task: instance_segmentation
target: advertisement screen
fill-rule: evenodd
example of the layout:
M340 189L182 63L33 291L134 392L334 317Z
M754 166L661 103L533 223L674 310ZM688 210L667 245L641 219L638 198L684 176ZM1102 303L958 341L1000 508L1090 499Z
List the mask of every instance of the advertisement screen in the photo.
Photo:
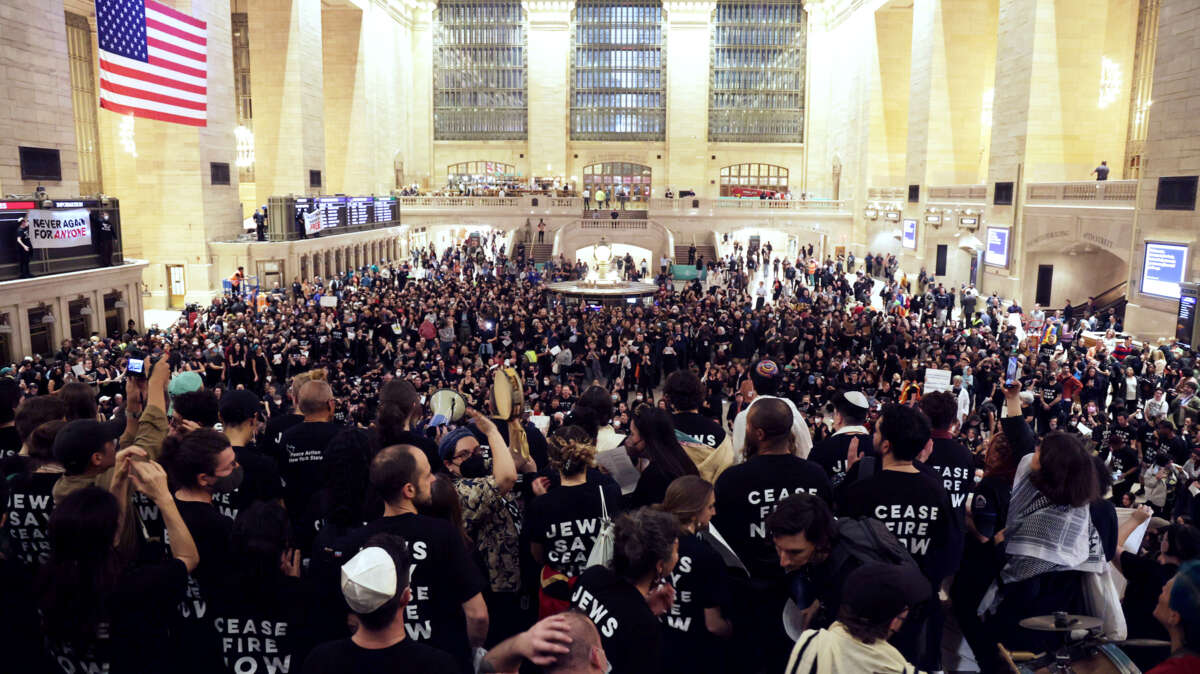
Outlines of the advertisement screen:
M987 232L984 262L987 266L1007 267L1009 263L1009 251L1010 229L1002 227L988 227Z
M913 219L904 219L902 227L902 246L906 248L915 250L917 246L916 240L917 236L917 221Z
M1180 298L1180 284L1186 278L1188 246L1184 244L1146 241L1141 284L1141 292L1150 295L1173 299Z
M1198 295L1195 285L1190 284L1181 293L1178 309L1176 331L1176 342L1188 346L1192 346L1192 340L1195 323L1195 313Z

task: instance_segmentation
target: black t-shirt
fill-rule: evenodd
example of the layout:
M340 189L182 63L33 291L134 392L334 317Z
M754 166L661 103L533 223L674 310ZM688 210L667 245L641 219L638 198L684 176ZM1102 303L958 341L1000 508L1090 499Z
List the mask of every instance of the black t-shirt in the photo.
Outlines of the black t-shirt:
M661 671L661 626L638 589L633 585L618 578L608 567L594 566L585 571L574 588L571 601L572 607L588 616L597 627L612 672L619 674L655 673Z
M465 615L462 604L481 593L486 586L480 571L472 561L461 536L448 521L416 514L403 514L378 519L352 534L347 549L347 559L363 547L371 536L377 533L399 534L407 542L412 560L410 584L413 599L405 608L404 616L408 638L427 643L453 656L463 671L471 671L471 660Z
M767 537L765 519L783 499L798 493L810 493L831 503L832 491L828 477L818 464L789 454L779 455L755 455L741 465L731 467L722 473L716 484L716 514L712 522L755 578L775 578L782 575L773 544Z
M5 426L0 428L0 458L16 455L20 452L21 447L21 443L19 435L16 430L15 426Z
M229 571L231 561L229 547L233 521L219 513L215 504L176 500L176 505L195 543L200 560L197 567L188 578L185 598L178 605L179 618L175 627L176 643L180 653L179 671L202 673L212 671L220 666L218 637L211 620L209 598Z
M283 444L283 434L292 427L303 422L303 416L296 413L292 412L273 416L269 419L262 433L264 439L263 448L264 453L274 458L280 467L284 466L287 458Z
M976 529L981 535L991 538L1000 530L1005 528L1012 486L1012 478L1002 478L995 476L984 476L975 487L969 499L971 516Z
M283 487L278 468L274 459L261 453L253 446L247 447L233 447L236 457L244 472L242 484L232 492L213 494L213 501L222 515L232 520L236 518L239 512L257 501L269 501L283 498Z
M582 574L601 525L602 513L600 490L604 489L604 498L610 518L615 518L622 510L622 497L619 488L611 484L602 485L590 478L583 485L558 486L533 500L526 512L524 528L531 542L542 544L546 564L571 578Z
M45 562L49 557L51 547L48 537L48 522L54 506L52 490L59 477L58 473L30 473L16 475L10 482L10 491L6 511L8 516L5 529L16 558L26 565L35 566Z
M837 487L845 480L847 472L847 451L852 440L857 438L859 442L857 450L860 457L871 456L876 456L871 435L862 433L844 433L834 435L816 444L808 455L808 460L816 463L824 469L833 486Z
M709 545L692 534L685 534L679 538L679 560L671 575L671 582L676 592L675 600L669 612L663 619L663 668L665 672L691 673L717 671L716 638L707 629L704 614L706 609L720 606L726 600L729 589L726 567L720 555Z
M1129 638L1167 639L1167 632L1152 614L1156 606L1163 587L1178 571L1178 564L1161 564L1156 560L1126 552L1120 552L1121 571L1127 582L1123 600L1124 613L1127 621Z
M235 674L246 672L273 672L282 673L296 671L314 642L311 627L311 600L300 579L281 575L267 580L231 577L213 590L208 617L218 637L226 673Z
M694 412L681 412L673 415L673 419L677 437L681 442L685 441L705 445L711 448L716 448L724 441L726 434L722 427L714 420ZM679 437L686 434L687 438Z
M881 521L907 548L926 576L932 580L937 580L947 575L947 569L958 563L957 559L950 560L955 518L952 514L949 496L939 480L924 472L909 473L892 470L883 470L868 478L857 482L848 489L844 512L851 517L872 517Z
M630 494L629 499L632 508L636 508L661 503L664 498L668 487L675 477L663 470L656 462L651 461L642 472L638 480L635 490Z
M453 658L441 651L410 639L405 639L389 647L380 649L367 649L359 646L347 638L323 644L314 649L305 661L301 674L422 674L454 671L457 666Z
M942 481L943 486L950 497L952 505L961 517L965 510L966 499L974 483L974 458L968 449L956 440L948 438L934 438L932 451L929 458L925 463Z
M345 427L332 422L303 422L290 428L283 433L282 442L285 463L279 465L284 484L285 504L294 521L308 510L309 499L324 485L324 453L329 441Z
M173 558L164 563L130 568L121 575L114 591L106 603L108 620L101 623L97 639L86 645L67 645L52 639L47 639L47 650L58 663L61 670L68 672L124 672L149 674L179 670L180 654L174 646L168 626L176 604L183 598L187 581L187 572L184 563Z

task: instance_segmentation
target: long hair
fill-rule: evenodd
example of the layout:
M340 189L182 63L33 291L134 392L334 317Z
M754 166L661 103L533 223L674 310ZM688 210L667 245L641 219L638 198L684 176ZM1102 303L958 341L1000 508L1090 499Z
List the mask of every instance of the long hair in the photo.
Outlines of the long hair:
M662 503L657 506L659 510L669 513L675 516L682 526L688 526L694 523L708 506L708 501L714 490L713 484L696 475L685 475L672 481L667 489Z
M240 561L231 570L236 581L235 585L242 592L266 592L277 585L284 577L280 564L281 558L290 546L292 539L289 517L283 507L276 501L258 501L241 510L233 525L231 540L232 557Z
M644 405L635 412L633 421L645 445L644 451L648 459L667 474L675 478L687 475L699 475L696 466L676 439L673 423L668 413L651 405Z
M41 569L36 587L36 594L46 636L64 643L83 647L96 639L98 626L107 619L106 603L116 584L120 566L113 544L119 517L119 508L115 498L109 491L96 487L86 487L70 494L54 508L49 522L50 558Z
M380 391L376 422L381 447L386 447L399 442L400 434L405 431L405 427L419 401L419 396L413 384L405 379L392 379L383 386Z

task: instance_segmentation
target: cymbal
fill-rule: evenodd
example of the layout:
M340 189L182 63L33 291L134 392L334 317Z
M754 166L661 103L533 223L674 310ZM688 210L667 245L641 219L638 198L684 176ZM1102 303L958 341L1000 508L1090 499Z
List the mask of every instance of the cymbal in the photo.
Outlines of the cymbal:
M1038 631L1067 632L1075 630L1090 630L1102 626L1103 622L1101 619L1086 615L1060 614L1059 618L1064 620L1056 621L1056 616L1052 615L1036 616L1023 619L1019 623L1021 627Z
M1137 638L1111 642L1120 647L1170 647L1170 641L1142 638Z

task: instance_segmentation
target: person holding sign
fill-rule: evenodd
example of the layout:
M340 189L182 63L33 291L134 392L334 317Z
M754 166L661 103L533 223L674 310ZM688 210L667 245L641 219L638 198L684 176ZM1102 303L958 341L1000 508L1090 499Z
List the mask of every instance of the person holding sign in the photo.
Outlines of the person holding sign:
M19 278L33 278L30 269L30 261L32 257L32 242L30 238L28 218L23 216L19 221L17 231L16 240L19 258Z

